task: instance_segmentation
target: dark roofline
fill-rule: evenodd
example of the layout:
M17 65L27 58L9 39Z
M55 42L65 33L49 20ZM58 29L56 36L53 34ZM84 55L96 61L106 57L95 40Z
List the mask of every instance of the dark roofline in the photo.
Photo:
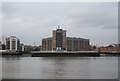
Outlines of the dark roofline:
M65 37L67 38L71 38L80 39L84 39L82 40L86 39L84 40L90 40L88 39L77 37Z
M49 38L44 38L41 40L52 39L52 37L51 37L47 37Z

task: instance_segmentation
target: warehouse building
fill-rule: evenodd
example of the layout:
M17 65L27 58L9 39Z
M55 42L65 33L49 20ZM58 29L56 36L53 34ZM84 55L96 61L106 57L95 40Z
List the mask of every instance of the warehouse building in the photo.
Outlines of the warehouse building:
M89 51L90 49L89 39L78 38L74 37L66 37L66 30L60 29L58 26L58 29L52 31L52 37L42 39L42 48L41 46L42 51Z

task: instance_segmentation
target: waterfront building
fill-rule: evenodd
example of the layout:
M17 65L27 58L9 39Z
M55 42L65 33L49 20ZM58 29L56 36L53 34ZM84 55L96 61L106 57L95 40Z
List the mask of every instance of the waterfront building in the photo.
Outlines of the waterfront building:
M51 38L46 38L42 39L42 51L51 51L53 49L52 46L52 41L53 37L49 37Z
M42 45L38 45L40 46L38 48L40 52L42 49Z
M5 50L5 44L2 43L2 41L0 41L0 50Z
M52 45L52 50L59 50L57 51L62 50L66 50L66 30L60 29L58 26L58 29L54 30L53 31Z
M28 53L28 54L32 52L30 51L40 51L40 50L39 46L26 45L24 45L22 49L23 49L23 53Z
M39 51L39 46L31 46L31 51Z
M4 42L5 42L5 49L8 50L15 51L19 51L20 47L20 41L17 37L13 36L9 36L11 37L6 38Z
M24 44L20 44L20 52L24 52Z
M24 45L24 53L31 53L31 45Z
M90 49L89 39L78 38L74 37L66 37L66 30L60 29L58 26L58 29L52 31L52 37L42 39L42 51L89 51Z
M89 39L78 38L74 37L67 37L67 51L86 51L90 50Z
M103 46L105 47L101 46L103 47L99 47L95 50L98 51L120 51L120 47L118 46L112 45L108 45L110 46Z

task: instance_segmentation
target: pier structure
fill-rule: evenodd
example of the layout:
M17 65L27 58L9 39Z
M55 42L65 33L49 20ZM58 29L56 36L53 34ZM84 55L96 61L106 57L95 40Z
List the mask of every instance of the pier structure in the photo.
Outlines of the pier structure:
M108 55L118 55L119 56L120 55L120 51L32 51L31 54L32 57L73 57L86 56L95 56Z

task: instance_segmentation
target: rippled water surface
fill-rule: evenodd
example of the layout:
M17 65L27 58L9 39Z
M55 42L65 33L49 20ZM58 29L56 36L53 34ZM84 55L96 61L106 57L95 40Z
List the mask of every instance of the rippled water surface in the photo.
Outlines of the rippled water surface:
M14 56L4 56L5 57L1 58L2 60L2 77L5 79L117 79L118 77L118 57L32 57Z

